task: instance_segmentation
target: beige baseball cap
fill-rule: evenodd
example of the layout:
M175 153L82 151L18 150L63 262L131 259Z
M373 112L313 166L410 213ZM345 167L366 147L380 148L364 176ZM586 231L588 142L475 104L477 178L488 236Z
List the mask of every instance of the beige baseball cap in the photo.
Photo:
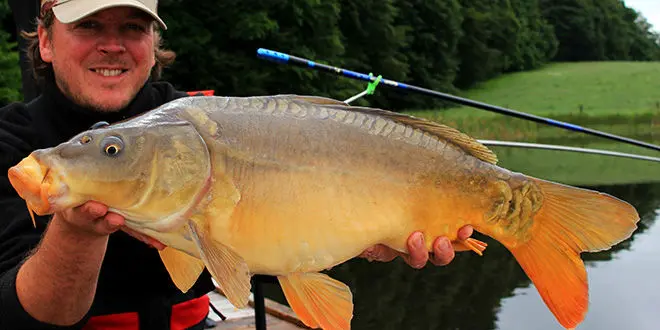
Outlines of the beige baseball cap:
M41 5L42 11L46 5L52 7L54 13L58 20L64 23L70 23L76 21L101 10L113 7L122 6L127 6L139 9L151 15L159 24L163 29L167 29L166 25L157 13L158 0L41 0Z

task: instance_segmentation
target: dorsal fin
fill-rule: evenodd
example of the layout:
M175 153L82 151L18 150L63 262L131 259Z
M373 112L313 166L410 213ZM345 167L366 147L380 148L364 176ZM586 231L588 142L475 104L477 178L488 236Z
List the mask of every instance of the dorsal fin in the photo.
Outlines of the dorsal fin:
M343 102L327 98L311 96L296 96L296 99L323 106L336 106L341 108L346 111L360 112L369 115L380 116L423 131L442 139L452 143L467 153L481 160L492 164L496 164L498 160L496 155L489 149L478 141L464 133L461 132L454 128L425 119L381 109L350 106Z
M349 106L348 104L342 101L337 100L330 98L315 96L298 95L294 95L295 98L300 100L303 101L315 104L322 105L330 105Z

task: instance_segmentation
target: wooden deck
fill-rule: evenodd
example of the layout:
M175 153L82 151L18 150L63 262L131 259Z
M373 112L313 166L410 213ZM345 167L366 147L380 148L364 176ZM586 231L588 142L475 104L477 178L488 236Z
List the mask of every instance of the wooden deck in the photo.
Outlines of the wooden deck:
M254 295L250 294L249 307L238 309L231 304L224 295L214 291L208 294L214 307L226 317L224 321L210 309L209 317L218 323L213 329L216 330L232 330L255 329L255 314L253 296ZM266 325L268 330L292 330L309 329L296 317L294 312L289 307L266 298L265 300L266 316Z

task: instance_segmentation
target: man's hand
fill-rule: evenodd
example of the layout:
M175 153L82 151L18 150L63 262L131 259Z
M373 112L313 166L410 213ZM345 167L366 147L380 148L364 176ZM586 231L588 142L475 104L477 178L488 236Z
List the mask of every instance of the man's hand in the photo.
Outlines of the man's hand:
M428 261L437 266L443 266L448 264L454 259L455 255L454 249L450 241L447 237L440 237L436 238L433 244L433 252L429 253L426 248L423 235L419 232L414 232L409 237L407 241L408 254L399 252L381 244L371 247L358 256L364 258L370 261L375 261L388 262L399 256L410 266L417 269L424 267ZM473 229L469 224L459 229L458 236L458 240L465 240L472 235Z
M76 232L97 236L106 236L120 229L125 225L124 219L122 216L112 212L108 212L108 207L98 202L91 201L77 207L56 213L54 217L66 224L68 228Z
M157 240L148 236L133 230L125 226L125 218L117 213L109 212L107 206L101 203L93 201L90 201L78 207L66 210L56 215L63 220L75 230L92 235L101 236L105 236L115 232L120 229L135 238L151 246L160 250L164 249L165 245Z

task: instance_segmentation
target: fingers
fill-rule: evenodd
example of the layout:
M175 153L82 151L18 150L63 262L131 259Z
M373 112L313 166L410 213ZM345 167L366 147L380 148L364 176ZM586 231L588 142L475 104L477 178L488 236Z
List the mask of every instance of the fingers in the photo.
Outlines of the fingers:
M466 225L462 227L459 230L457 235L459 240L465 240L470 237L473 233L473 227L470 225Z
M449 264L455 257L455 253L452 245L450 241L447 237L439 237L434 241L433 248L433 252L430 258L431 263L437 266L444 266Z
M121 227L125 225L125 221L124 217L118 214L112 212L108 212L105 216L105 222L107 222L108 226L114 228L114 230L120 229Z
M151 246L160 250L164 249L166 246L158 240L125 227L125 218L117 213L109 212L106 205L93 201L89 201L84 204L69 210L63 212L57 215L67 223L76 231L98 236L108 235L122 229L133 237Z
M418 269L423 267L428 261L437 266L445 266L452 262L455 257L455 252L451 241L446 237L440 237L436 238L432 246L432 253L429 255L424 243L424 235L420 232L415 232L410 235L407 244L409 254L407 255L403 254L401 255L405 262L414 268ZM469 225L465 225L459 229L457 236L458 240L464 240L469 238L473 233L473 227Z
M430 254L425 245L424 236L421 232L414 232L408 237L407 244L408 254L400 253L395 250L383 245L376 245L364 251L359 257L365 258L371 261L377 261L388 262L399 256L410 266L417 269L423 268L428 261L437 266L445 266L452 262L455 257L455 251L451 241L446 237L439 237L434 240ZM458 230L457 237L459 241L465 240L472 236L474 230L471 225L465 225Z
M407 243L407 247L409 252L408 255L402 255L403 260L412 267L418 269L422 268L428 262L429 258L428 250L426 249L424 241L424 235L420 232L415 232L409 236Z
M67 220L74 223L87 223L101 217L106 214L108 210L107 206L100 203L90 201L82 205L65 212L67 216Z
M433 248L433 252L430 258L431 263L438 266L444 266L449 264L455 257L455 250L450 240L446 237L439 237L434 241ZM460 241L468 239L473 233L473 227L470 225L465 225L459 229L457 235L457 239Z
M125 223L123 216L112 212L108 212L103 217L95 219L95 227L96 231L102 234L106 234L108 235L120 229Z
M122 216L108 211L108 207L103 204L93 201L89 201L84 204L57 214L56 216L68 224L72 230L94 235L108 235L118 230L125 224Z

